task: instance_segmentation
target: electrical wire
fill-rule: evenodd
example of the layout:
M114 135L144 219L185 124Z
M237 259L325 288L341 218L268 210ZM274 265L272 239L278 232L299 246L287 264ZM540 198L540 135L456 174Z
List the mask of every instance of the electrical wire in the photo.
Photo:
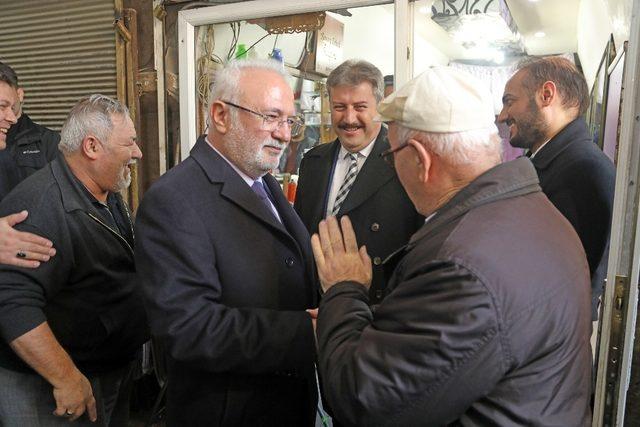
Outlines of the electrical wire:
M272 34L266 34L255 42L248 48L247 47L246 52L248 52L261 41L270 35Z
M216 64L222 64L224 60L214 53L215 45L215 30L213 25L209 25L202 36L201 47L202 54L196 61L198 75L197 82L197 92L200 99L203 104L207 104L210 91L210 87L212 82L212 74Z

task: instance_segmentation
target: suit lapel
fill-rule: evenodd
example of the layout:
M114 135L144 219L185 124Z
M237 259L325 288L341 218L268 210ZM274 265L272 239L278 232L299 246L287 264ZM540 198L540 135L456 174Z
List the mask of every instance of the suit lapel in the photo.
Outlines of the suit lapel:
M262 177L264 182L273 196L274 204L280 215L289 237L293 240L298 251L301 259L304 263L306 273L309 284L316 284L314 259L311 251L309 234L304 224L293 208L285 197L277 180L272 175L268 174ZM315 286L305 286L309 293L310 300L314 307L317 301L317 292Z
M325 150L313 153L309 158L309 169L304 173L313 178L307 181L308 190L304 190L311 196L322 197L321 203L314 202L308 204L312 210L309 216L312 218L311 224L317 225L325 216L327 201L329 195L333 172L335 168L335 160L340 147L339 141L336 140L327 146Z
M268 188L273 198L274 205L279 213L282 223L274 219L279 224L279 228L285 230L296 242L300 250L304 246L303 242L309 239L308 235L304 226L286 198L285 198L279 183L277 181L271 174L263 175L263 181Z
M220 193L224 198L237 205L260 221L288 235L287 231L284 227L267 207L261 202L253 191L247 184L227 162L214 150L207 143L201 136L190 153L193 158L202 168L212 183L220 183L222 186ZM270 186L271 194L275 197L276 193ZM276 205L276 209L280 212L280 208Z
M537 170L542 170L547 168L553 161L559 155L570 146L575 143L580 143L586 139L588 143L589 134L586 123L581 117L579 117L567 125L544 146L540 150L531 160Z
M385 184L396 176L394 171L380 156L381 153L390 147L386 138L386 130L382 127L372 150L359 172L353 185L338 214L343 215L347 214L361 205L372 196Z

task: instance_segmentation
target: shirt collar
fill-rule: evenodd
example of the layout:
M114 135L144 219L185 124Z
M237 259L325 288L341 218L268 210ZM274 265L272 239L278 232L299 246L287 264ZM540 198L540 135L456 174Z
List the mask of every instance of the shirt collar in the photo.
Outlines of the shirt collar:
M437 212L438 211L434 212L427 217L426 217L424 222L425 224L429 222L437 213Z
M357 153L358 154L366 159L368 156L372 151L375 144L374 143L377 138L376 136L365 148L364 148ZM346 157L350 152L347 150L341 145L340 148L339 158L342 159L346 158Z
M93 204L100 207L107 207L108 209L108 204L109 200L113 197L113 192L107 192L107 198L105 202L103 202L97 199L84 184L75 174L71 173L73 178L79 185L81 189L84 196Z
M206 135L205 140L210 147L224 159L241 178L251 187L253 186L254 182L262 182L262 177L258 177L255 181L254 179L247 175L242 171L233 163L228 159L218 150L214 147L208 139Z

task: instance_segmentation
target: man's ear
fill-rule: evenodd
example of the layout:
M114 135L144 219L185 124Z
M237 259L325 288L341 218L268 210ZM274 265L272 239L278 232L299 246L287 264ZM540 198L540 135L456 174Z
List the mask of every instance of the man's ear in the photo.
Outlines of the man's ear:
M539 98L542 106L548 106L556 99L557 95L557 89L555 83L551 81L546 81L542 86L541 90L539 92Z
M420 182L425 183L429 180L430 176L431 169L432 163L432 154L426 149L422 143L412 138L407 142L414 150L415 160L418 166L418 177Z
M229 110L222 101L214 101L210 107L209 113L211 122L210 126L215 128L217 132L221 134L225 134L229 131L230 127L230 117Z
M89 135L82 140L81 145L81 152L87 157L92 160L96 160L104 149L104 147L100 143L96 137Z
M17 91L18 98L20 103L23 103L24 99L24 90L22 88L18 88Z

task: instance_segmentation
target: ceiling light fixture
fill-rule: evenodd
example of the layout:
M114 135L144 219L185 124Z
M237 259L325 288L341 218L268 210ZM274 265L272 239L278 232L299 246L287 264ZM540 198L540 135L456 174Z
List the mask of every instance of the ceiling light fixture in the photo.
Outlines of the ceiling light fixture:
M539 31L535 33L534 36L538 38L542 38L546 36L545 32Z

